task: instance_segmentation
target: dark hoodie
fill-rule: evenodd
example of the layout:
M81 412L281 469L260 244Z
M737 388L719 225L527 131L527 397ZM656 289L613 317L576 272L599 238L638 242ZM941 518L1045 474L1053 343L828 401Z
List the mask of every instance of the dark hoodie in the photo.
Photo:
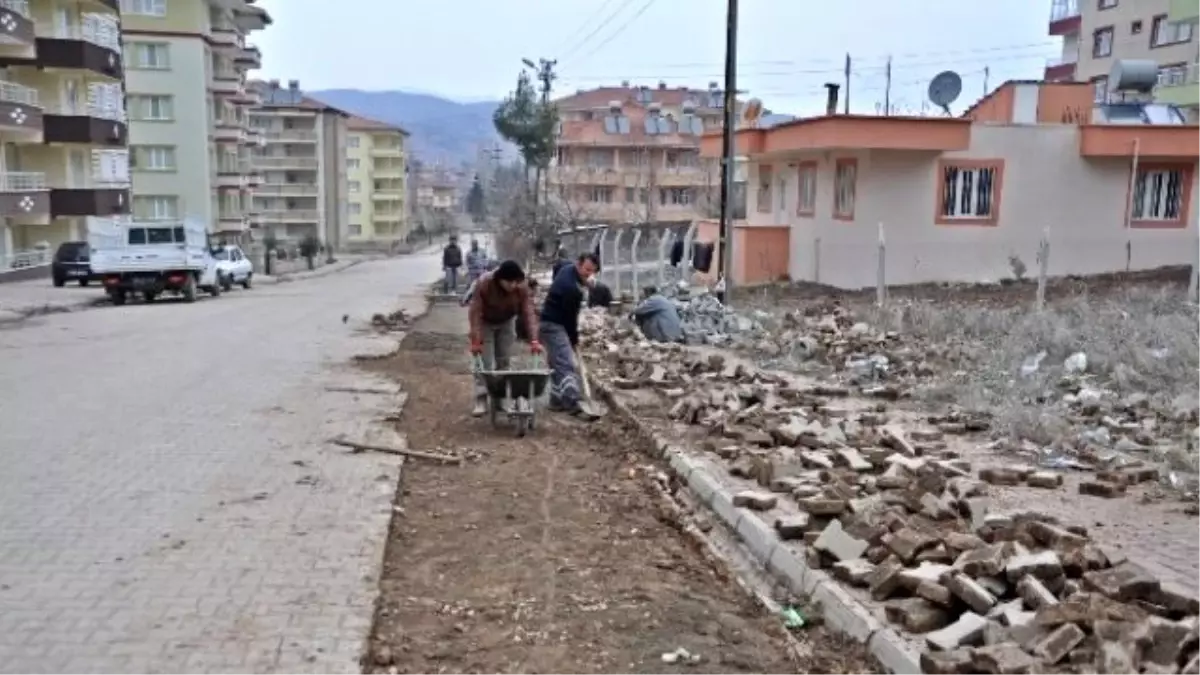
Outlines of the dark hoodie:
M578 317L584 301L583 281L578 272L576 265L570 263L562 266L555 275L549 288L541 310L540 319L541 323L553 323L563 326L573 347L578 345Z

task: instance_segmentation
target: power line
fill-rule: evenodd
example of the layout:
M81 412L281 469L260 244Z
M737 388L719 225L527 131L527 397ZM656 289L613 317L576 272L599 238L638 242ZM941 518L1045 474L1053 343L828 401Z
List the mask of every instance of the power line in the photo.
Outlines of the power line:
M558 60L565 60L578 51L582 47L606 26L610 23L627 7L632 4L633 0L624 0L606 19L599 24L590 32L575 44L576 45Z
M574 39L584 32L615 0L604 0L598 8L592 13L573 31L561 42L555 52L562 51L573 44L579 45Z
M608 44L619 35L643 14L657 1L655 0L647 0L638 10L635 14L630 17L627 21L619 26L616 31L609 35L610 36L585 54L582 58L586 58L595 53Z

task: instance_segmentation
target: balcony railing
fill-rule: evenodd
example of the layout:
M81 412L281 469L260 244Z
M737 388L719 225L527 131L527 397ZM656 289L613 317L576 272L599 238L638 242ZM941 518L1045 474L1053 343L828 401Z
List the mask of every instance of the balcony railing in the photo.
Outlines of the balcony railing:
M1046 60L1046 67L1051 68L1068 65L1075 65L1078 60L1078 53L1069 53L1054 57L1051 57Z
M125 123L127 119L126 111L123 107L105 106L91 104L87 105L59 105L46 108L48 114L64 116L84 116L116 122Z
M38 91L35 89L14 83L5 81L0 81L0 101L36 107L40 107Z
M88 13L81 16L80 23L75 25L58 27L55 34L58 39L64 39L85 41L121 54L120 26L118 22L111 17Z
M8 10L27 18L32 19L28 0L0 0L0 7Z
M292 196L314 196L318 194L318 189L317 185L288 183L274 183L264 182L258 192L265 194L294 195Z
M1079 0L1053 0L1051 8L1050 18L1050 22L1054 22L1078 16L1080 15Z
M276 131L264 130L263 134L269 142L300 141L316 141L318 137L315 131L290 130L282 131Z
M0 192L4 193L46 190L47 186L45 173L39 172L0 172Z
M1157 77L1157 87L1170 87L1196 83L1200 77L1200 64L1192 64L1184 66L1177 66L1159 69Z
M226 206L222 206L218 212L218 218L221 220L243 220L245 217L245 212L238 208L234 208Z
M263 209L262 216L265 221L272 221L276 222L285 221L310 222L319 222L320 218L319 210L305 210L289 209L285 210Z
M292 156L288 157L259 157L254 160L255 164L261 168L309 168L314 169L318 168L319 162L317 156Z

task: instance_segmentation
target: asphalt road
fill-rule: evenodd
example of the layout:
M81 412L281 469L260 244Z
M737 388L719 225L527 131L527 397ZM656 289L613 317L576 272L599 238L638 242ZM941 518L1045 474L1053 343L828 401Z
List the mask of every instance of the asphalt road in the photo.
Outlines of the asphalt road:
M422 307L425 285L439 275L438 256L428 254L364 263L322 277L233 292L192 304L161 302L38 316L0 328L0 672L360 671L357 662L369 630L398 463L386 455L350 455L324 441L396 410L395 398L329 390L363 383L347 359L380 343L360 330L374 312Z

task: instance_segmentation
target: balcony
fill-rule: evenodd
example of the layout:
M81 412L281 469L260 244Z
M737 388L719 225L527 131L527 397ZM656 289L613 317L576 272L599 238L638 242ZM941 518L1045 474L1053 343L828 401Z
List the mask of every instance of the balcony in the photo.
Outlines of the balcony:
M108 15L84 14L78 24L58 28L52 38L37 38L37 61L39 67L64 69L85 70L116 80L124 78L119 22L116 18Z
M112 187L73 188L68 189L50 188L50 209L52 217L69 216L102 216L125 215L130 213L130 199L128 186L118 188Z
M316 223L320 222L320 213L316 210L300 210L296 209L282 210L272 210L264 209L262 213L263 222L278 223Z
M0 217L29 217L48 216L51 212L49 191L47 186L45 174L38 172L0 172Z
M221 162L215 175L214 182L215 187L223 189L244 189L247 185L246 175L242 173L236 162L233 163Z
M1079 32L1081 25L1081 17L1079 5L1079 0L1052 0L1048 34L1054 36L1062 36Z
M1158 102L1171 104L1183 107L1194 107L1200 105L1200 65L1192 64L1184 67L1166 68L1160 69L1158 84L1155 90L1155 98Z
M40 142L43 138L44 114L39 102L38 93L35 89L10 82L0 81L0 131L21 136L21 140L29 142Z
M654 184L663 187L689 187L706 185L710 180L716 184L719 179L710 176L706 170L700 167L692 166L677 166L656 169L654 173Z
M35 25L31 15L28 0L0 0L0 24L4 29L0 34L0 57L9 57L19 59L35 59L37 55L36 48L36 36Z
M1077 61L1077 54L1065 54L1058 57L1053 57L1047 60L1044 73L1044 79L1048 81L1070 81L1074 79Z
M259 190L257 190L257 194L265 196L309 196L316 197L319 193L318 187L314 184L288 183L272 183L264 182Z
M244 69L258 69L262 67L262 58L261 51L256 46L250 45L243 45L235 56L235 62Z
M316 131L300 130L285 130L283 131L264 131L264 136L268 143L316 143L318 140L318 135Z
M372 191L371 195L372 201L402 201L404 198L404 193L399 190L389 190L385 188Z
M398 146L392 147L385 147L373 146L370 153L372 157L393 158L400 158L404 156L403 148Z
M241 49L242 43L242 35L240 30L235 24L229 23L220 23L211 26L209 38L211 43L214 47L234 48Z
M216 142L239 143L245 142L246 132L239 122L235 120L217 120L210 129L210 135Z
M128 129L125 120L125 112L122 108L89 105L76 108L59 108L51 110L44 115L44 138L46 143L81 144L112 147L125 147L128 143Z
M218 219L223 225L229 223L236 223L240 224L245 222L246 215L240 207L234 205L224 204L219 207L218 214Z
M233 103L254 108L262 107L263 99L261 93L252 87L243 86L239 91L231 95L230 99Z
M399 222L403 219L404 213L401 211L377 211L373 214L375 220L392 223Z
M257 167L264 169L298 169L317 170L319 167L319 159L315 156L284 156L262 157L255 158L254 162Z
M584 185L617 185L622 184L626 171L612 166L603 167L599 166L592 166L561 165L549 167L548 175L548 183L553 184L569 185L573 184Z
M217 69L212 72L209 84L209 89L215 93L223 94L231 96L237 96L244 90L243 76L234 69Z

